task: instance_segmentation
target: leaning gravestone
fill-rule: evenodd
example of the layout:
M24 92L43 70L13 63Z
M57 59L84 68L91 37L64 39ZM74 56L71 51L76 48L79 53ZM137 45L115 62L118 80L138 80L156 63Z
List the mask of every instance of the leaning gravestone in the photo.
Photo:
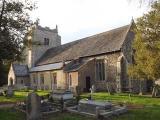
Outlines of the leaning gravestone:
M41 120L42 116L41 111L41 100L39 96L38 97L37 93L33 92L29 94L27 98L26 104L26 108L27 120Z
M6 96L8 97L12 97L14 95L14 91L12 87L13 86L8 86L8 88L6 92Z

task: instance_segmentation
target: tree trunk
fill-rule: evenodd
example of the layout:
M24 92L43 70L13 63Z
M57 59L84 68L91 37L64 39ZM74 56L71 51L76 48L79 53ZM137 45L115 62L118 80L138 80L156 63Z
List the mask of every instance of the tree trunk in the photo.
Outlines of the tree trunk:
M3 23L1 23L3 16L5 8L5 2L7 1L3 0L2 3L2 8L0 14L0 26L1 28L1 24ZM0 30L1 30L2 29L0 29Z
M142 80L140 80L140 88L139 95L143 95L142 88Z

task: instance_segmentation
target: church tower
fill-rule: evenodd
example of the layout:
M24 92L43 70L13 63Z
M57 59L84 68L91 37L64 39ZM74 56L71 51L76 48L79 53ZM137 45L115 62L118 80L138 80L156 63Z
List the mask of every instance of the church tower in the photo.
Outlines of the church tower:
M42 55L49 49L53 47L60 46L61 44L61 38L58 34L58 30L57 25L55 29L51 29L48 27L42 27L38 25L34 25L36 26L33 26L31 30L29 31L29 35L27 41L28 46L27 46L25 50L26 62L25 62L28 66L30 68L35 66L35 64Z

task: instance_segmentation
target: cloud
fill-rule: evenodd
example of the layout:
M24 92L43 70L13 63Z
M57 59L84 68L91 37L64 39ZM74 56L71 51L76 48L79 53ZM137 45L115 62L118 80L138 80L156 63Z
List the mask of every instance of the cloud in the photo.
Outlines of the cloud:
M133 15L134 19L135 18L142 15L145 10L145 8L140 8L136 7L136 5L138 3L130 4L126 1L128 0L37 0L38 4L38 8L32 15L33 19L40 18L40 24L43 26L48 26L54 29L57 23L59 27L59 33L62 37L62 43L64 43L68 42L94 34L108 30L117 27L124 25L129 23Z

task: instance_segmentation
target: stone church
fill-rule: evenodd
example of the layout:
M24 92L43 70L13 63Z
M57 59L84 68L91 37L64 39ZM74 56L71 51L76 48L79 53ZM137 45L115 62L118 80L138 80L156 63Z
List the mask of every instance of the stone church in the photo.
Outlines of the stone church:
M31 34L28 38L28 42L31 44L25 50L26 60L24 64L12 64L8 76L8 85L13 85L18 87L23 86L28 86L32 88L43 89L47 90L48 89L54 90L55 89L69 89L73 91L75 90L77 85L81 91L88 92L92 85L94 85L97 91L105 91L109 90L114 91L128 91L131 87L134 91L138 90L137 81L132 81L128 79L127 72L127 65L132 64L133 58L132 44L134 37L133 29L134 23L132 20L131 24L124 26L108 31L91 36L78 40L65 44L61 45L61 37L59 36L57 27L54 29L44 28L40 26L33 26Z

